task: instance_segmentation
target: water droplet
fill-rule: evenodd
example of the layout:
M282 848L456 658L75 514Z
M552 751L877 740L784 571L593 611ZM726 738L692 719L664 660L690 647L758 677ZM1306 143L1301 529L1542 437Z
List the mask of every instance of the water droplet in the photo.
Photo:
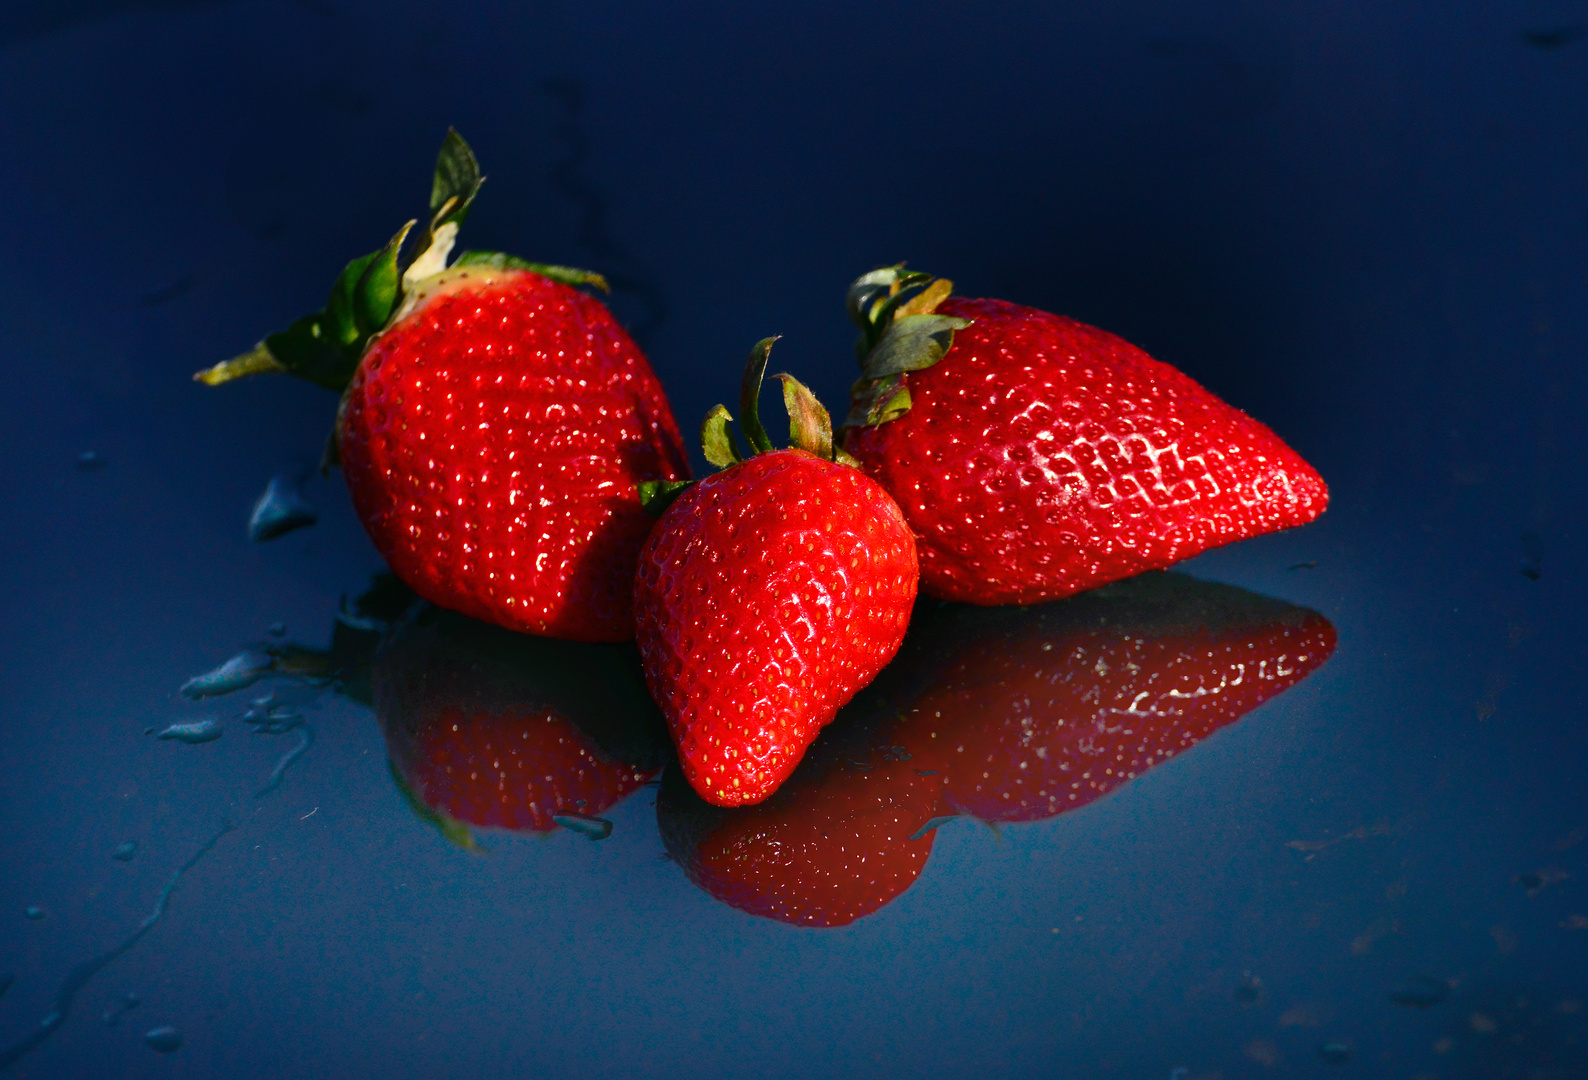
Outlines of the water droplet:
M172 1053L181 1048L184 1040L182 1034L174 1027L167 1025L148 1030L143 1038L147 1045L158 1052L164 1054Z
M161 740L174 740L193 745L214 741L223 735L225 729L216 721L211 719L185 723L172 724L158 733L156 737Z

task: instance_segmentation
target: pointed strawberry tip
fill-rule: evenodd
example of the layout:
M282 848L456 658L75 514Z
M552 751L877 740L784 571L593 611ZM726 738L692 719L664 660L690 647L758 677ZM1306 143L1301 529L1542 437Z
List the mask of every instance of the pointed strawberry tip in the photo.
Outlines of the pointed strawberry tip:
M1280 472L1277 477L1287 490L1287 496L1283 501L1282 521L1279 526L1283 528L1295 527L1309 523L1319 517L1327 509L1330 499L1329 490L1321 475L1297 455L1293 466Z

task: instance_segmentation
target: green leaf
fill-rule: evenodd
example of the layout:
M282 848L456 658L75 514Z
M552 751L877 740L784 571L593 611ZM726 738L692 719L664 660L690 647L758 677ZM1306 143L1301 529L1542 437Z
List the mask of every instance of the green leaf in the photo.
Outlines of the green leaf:
M719 468L725 468L744 460L727 425L732 418L725 406L719 404L709 411L702 425L701 438L705 456L708 462Z
M450 221L461 226L483 181L476 158L468 145L454 128L449 128L438 155L429 206L432 215L429 230L432 234L441 225Z
M394 763L388 759L388 767L395 785L410 810L420 821L434 829L444 838L456 847L477 854L483 854L488 850L478 844L466 824L425 804L399 773Z
M874 425L888 422L905 414L912 406L913 402L908 386L899 385L889 393L878 396L877 402L868 418L868 423Z
M953 282L947 279L939 278L934 280L923 290L895 309L894 320L912 315L931 314L952 293Z
M907 386L903 385L903 375L895 374L876 380L860 379L852 390L852 407L843 424L846 428L877 425L897 418L903 415L911 408L912 400Z
M783 373L773 376L782 382L784 401L790 423L790 441L793 446L807 451L825 460L834 460L831 419L828 411L807 387L790 374Z
M952 345L954 331L969 327L969 320L933 314L906 315L894 321L862 363L865 378L876 379L905 372L921 370L938 363Z
M297 320L286 330L269 335L264 342L265 349L289 372L329 389L340 391L350 382L360 356L360 350L347 348L322 328L323 311Z
M741 413L740 425L751 448L752 454L772 451L774 447L759 419L759 395L771 349L778 337L763 338L752 349L742 378L740 403Z
M695 482L688 480L647 480L636 483L642 506L652 517L660 517L684 491Z
M398 255L405 238L417 222L412 220L402 227L383 249L373 255L355 285L352 297L352 311L359 335L364 340L384 328L399 300L401 277L398 270Z
M479 265L502 269L516 269L529 271L570 286L591 285L609 294L610 288L604 276L596 272L552 264L534 263L506 253L470 250L461 254L453 265L458 266Z
M846 308L851 320L863 331L869 329L871 322L868 314L877 298L889 296L903 270L903 263L875 270L859 277L850 285L846 295Z
M338 277L332 288L330 296L320 315L320 334L340 345L350 345L359 338L360 332L355 314L355 292L364 272L381 252L377 251L357 258L349 262Z
M894 288L887 297L880 299L874 303L868 315L871 324L868 333L874 341L891 326L899 309L918 297L932 279L931 275L923 273L901 275Z

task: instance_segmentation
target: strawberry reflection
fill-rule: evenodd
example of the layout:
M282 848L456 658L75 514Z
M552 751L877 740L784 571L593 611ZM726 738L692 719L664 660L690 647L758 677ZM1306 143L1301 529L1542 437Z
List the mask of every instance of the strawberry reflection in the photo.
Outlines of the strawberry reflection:
M525 636L421 603L390 629L375 655L369 677L374 709L384 732L394 775L414 810L461 846L475 847L467 826L546 832L563 823L579 828L632 793L658 771L665 747L665 730L646 692L633 646L596 645Z
M899 656L820 738L789 782L765 803L733 811L707 806L674 770L669 770L658 803L659 824L669 853L693 882L715 898L751 914L807 926L842 926L885 906L912 885L931 853L934 817L965 814L989 823L1037 821L1087 804L1278 695L1323 663L1334 650L1335 629L1317 612L1241 590L1170 573L1151 573L1065 600L1028 608L922 604Z
M913 883L930 855L934 833L919 834L919 827L933 815L943 792L941 776L914 763L907 751L882 739L876 724L841 723L838 730L819 739L794 774L769 799L748 808L728 809L710 805L696 795L676 765L668 768L657 802L658 821L667 851L693 883L717 899L748 913L802 926L843 926L884 906Z
M918 690L895 686L909 730L898 738L947 774L945 800L950 809L990 822L1036 821L1086 804L1236 720L1306 676L1332 655L1335 628L1316 612L1235 588L1170 573L1150 573L1061 602L1029 608L973 609L949 605L924 614L910 654L899 667L906 680L916 670Z

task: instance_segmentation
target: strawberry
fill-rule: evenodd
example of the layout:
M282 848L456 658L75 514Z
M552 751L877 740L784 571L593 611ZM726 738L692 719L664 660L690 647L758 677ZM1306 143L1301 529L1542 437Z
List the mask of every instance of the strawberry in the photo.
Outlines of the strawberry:
M686 779L706 801L724 807L760 802L790 775L821 727L890 660L902 640L918 585L914 541L897 506L875 482L837 458L827 412L793 376L781 375L795 448L774 450L757 416L757 398L773 338L753 350L741 389L741 424L754 455L742 458L728 430L729 413L719 405L708 415L703 431L707 459L723 470L694 485L651 485L653 506L672 498L642 549L634 589L636 635L648 684L673 734Z
M657 803L658 824L668 853L693 883L717 900L753 915L804 926L840 927L881 908L906 890L919 876L931 852L935 833L921 827L934 816L942 790L941 775L918 767L871 724L849 724L847 714L820 736L791 778L766 800L754 806L726 809L702 802L675 767L666 770Z
M331 449L344 471L355 509L381 555L404 582L431 602L517 631L586 641L623 641L633 637L631 587L638 550L651 525L635 486L642 481L680 481L689 474L682 441L659 383L641 352L601 303L573 286L606 284L598 275L485 252L466 252L449 268L445 263L482 179L471 150L451 131L438 161L428 239L407 270L399 272L399 255L412 221L382 250L348 264L324 309L263 341L255 350L196 375L209 385L260 372L286 370L344 393Z
M983 605L1047 601L1173 563L1212 547L1310 521L1325 509L1328 491L1318 474L1264 425L1218 399L1187 376L1105 331L1063 317L999 300L951 297L951 282L893 268L867 274L850 286L849 313L861 327L862 375L846 425L845 447L898 501L918 539L923 593Z
M655 708L644 691L632 645L586 644L524 636L422 604L395 626L378 650L370 673L374 708L385 736L394 777L415 810L461 846L474 847L468 825L523 831L546 831L557 827L557 816L594 817L622 800L658 771L665 738Z
M952 605L919 614L901 658L870 693L889 695L909 721L896 737L923 766L945 772L947 806L989 822L1034 821L1087 804L1280 694L1324 663L1335 648L1335 629L1321 614L1239 589L1169 573L1151 573L1067 600L1028 608L981 609Z

